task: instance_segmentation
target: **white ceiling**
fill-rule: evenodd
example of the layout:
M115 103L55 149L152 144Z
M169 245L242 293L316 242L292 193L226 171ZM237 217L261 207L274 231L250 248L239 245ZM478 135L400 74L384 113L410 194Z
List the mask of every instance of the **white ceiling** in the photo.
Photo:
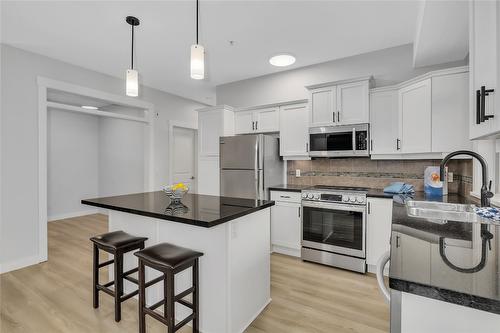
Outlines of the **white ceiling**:
M195 38L194 1L187 1L41 1L2 1L1 27L2 42L24 49L114 76L123 78L130 61L130 29L123 19L128 15L135 15L142 21L136 32L137 69L141 72L143 84L209 104L215 103L215 86L221 84L345 57L413 42L416 26L418 1L217 1L201 0L200 5L200 43L205 46L207 62L207 78L201 82L189 78L189 49ZM268 57L280 52L295 54L297 62L288 68L273 68L268 62ZM234 46L230 46L229 40L235 40Z

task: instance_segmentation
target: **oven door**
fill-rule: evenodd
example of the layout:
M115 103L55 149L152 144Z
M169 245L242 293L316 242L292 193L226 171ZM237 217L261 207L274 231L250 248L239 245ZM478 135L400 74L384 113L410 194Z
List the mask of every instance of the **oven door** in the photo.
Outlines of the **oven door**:
M316 202L304 200L302 203L303 214L302 215L302 246L304 247L327 251L362 258L366 258L365 246L366 238L366 207L354 205L332 203Z

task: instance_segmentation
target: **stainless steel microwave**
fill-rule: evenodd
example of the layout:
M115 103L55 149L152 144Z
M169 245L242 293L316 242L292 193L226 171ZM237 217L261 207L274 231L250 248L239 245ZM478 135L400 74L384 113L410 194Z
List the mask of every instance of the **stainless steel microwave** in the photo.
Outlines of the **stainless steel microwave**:
M321 127L313 127L309 129L310 143L310 151L309 155L312 157L344 157L353 156L357 157L368 156L370 155L369 138L369 124L358 124L354 125L329 126Z

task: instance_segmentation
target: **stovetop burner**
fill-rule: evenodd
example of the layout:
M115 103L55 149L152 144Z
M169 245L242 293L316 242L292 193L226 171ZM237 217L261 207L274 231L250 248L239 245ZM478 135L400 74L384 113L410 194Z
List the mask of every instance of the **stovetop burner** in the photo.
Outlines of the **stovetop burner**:
M342 186L335 186L321 185L320 185L313 186L313 189L318 190L323 190L342 191L351 191L366 192L370 189L364 187L360 187Z

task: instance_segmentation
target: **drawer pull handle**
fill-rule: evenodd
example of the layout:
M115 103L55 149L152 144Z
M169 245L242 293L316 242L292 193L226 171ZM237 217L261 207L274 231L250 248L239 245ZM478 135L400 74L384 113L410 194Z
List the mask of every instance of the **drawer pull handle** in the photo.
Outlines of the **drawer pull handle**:
M280 195L281 198L290 198L290 196L288 196Z

